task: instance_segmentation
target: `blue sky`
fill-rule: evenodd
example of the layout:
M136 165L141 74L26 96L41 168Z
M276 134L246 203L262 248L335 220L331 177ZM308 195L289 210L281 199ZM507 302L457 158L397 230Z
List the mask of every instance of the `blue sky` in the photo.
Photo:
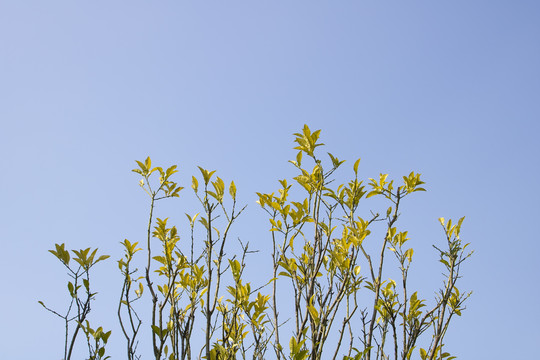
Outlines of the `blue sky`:
M98 268L94 281L100 293L91 316L114 331L109 350L116 359L124 358L124 343L114 319L120 281L115 261L121 257L120 240L143 241L148 203L131 168L149 154L158 165L179 164L179 180L187 189L198 164L237 184L240 201L248 205L247 215L239 220L236 234L263 251L270 238L264 212L257 207L255 191L271 192L278 188L277 179L295 176L287 161L295 156L292 134L308 123L312 129L321 129L325 150L350 162L340 176L346 179L356 158L361 157L360 173L363 178L376 177L381 171L397 179L413 170L422 173L429 191L409 199L400 226L411 234L419 261L414 265L420 286L437 282L440 273L428 271L435 256L430 244L443 240L437 217L456 218L467 216L462 235L477 252L465 268L462 288L475 290L463 317L456 319L448 335L449 350L461 359L496 358L530 358L540 340L537 281L540 263L536 254L539 193L538 136L540 129L540 4L536 1L168 1L4 1L0 3L0 145L3 173L0 179L0 221L3 257L0 266L4 284L0 301L0 357L7 359L60 359L62 351L62 323L37 305L37 299L61 307L65 302L65 276L61 265L46 251L62 241L70 248L96 247L113 257ZM160 206L159 213L185 229L184 212L197 213L192 193L185 189L181 199ZM431 298L430 286L423 287L424 297Z

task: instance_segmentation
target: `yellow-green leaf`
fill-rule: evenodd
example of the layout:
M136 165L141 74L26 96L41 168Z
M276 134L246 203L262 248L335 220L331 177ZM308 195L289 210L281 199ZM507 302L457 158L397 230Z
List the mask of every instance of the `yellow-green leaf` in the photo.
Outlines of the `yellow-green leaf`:
M358 167L361 159L359 157L359 160L358 158L354 164L353 169L355 173L355 175L358 171Z
M234 181L231 181L230 187L229 188L229 192L233 200L235 200L236 196L236 187L234 183Z

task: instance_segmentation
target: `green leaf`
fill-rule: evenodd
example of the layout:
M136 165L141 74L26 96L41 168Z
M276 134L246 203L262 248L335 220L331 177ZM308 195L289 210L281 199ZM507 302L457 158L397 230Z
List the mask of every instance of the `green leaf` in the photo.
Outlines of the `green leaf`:
M151 327L154 333L160 338L162 338L162 329L155 325L151 325Z
M72 296L70 297L75 297L75 288L72 282L68 282L67 286L70 294Z
M292 336L289 343L289 347L292 354L293 352L293 354L297 352L297 342L295 337L293 336Z
M57 244L55 244L56 251L54 250L49 250L50 254L51 252L56 257L62 262L67 265L69 265L70 257L69 252L65 250L65 245L63 242L61 245Z
M306 359L308 354L308 350L304 349L299 352L294 356L294 360L302 360Z

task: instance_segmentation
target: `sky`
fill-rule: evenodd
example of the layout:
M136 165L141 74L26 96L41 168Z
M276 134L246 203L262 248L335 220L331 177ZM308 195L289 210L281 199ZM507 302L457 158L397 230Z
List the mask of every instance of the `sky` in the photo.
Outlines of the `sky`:
M312 130L320 129L324 150L348 161L338 176L348 179L355 159L362 158L358 173L365 179L384 173L397 180L412 171L421 173L428 191L407 199L399 226L408 231L418 259L412 270L425 297L431 299L441 274L431 270L437 256L430 244L444 240L437 219L466 217L461 236L476 252L464 267L460 290L474 290L463 316L455 319L447 336L448 350L460 359L531 358L540 340L538 305L540 262L536 253L540 173L538 135L540 128L540 4L534 0L444 1L239 1L63 1L0 1L0 150L3 173L0 179L0 206L2 295L0 299L0 355L1 359L61 359L63 350L62 321L40 307L38 299L59 310L66 304L65 269L47 250L62 242L70 249L95 248L112 257L97 266L93 281L99 293L90 317L113 331L107 351L116 359L125 358L124 342L115 319L121 279L116 262L122 255L121 240L144 241L148 202L132 170L136 161L150 156L156 165L179 164L178 182L185 187L180 198L159 204L158 216L169 217L183 235L187 226L184 214L199 212L189 184L199 165L237 184L239 201L249 206L235 228L235 235L262 251L252 261L256 274L262 271L270 236L266 215L256 204L256 193L277 191L279 179L296 176L288 161L296 156L293 134L308 124ZM79 359L85 355L81 341Z

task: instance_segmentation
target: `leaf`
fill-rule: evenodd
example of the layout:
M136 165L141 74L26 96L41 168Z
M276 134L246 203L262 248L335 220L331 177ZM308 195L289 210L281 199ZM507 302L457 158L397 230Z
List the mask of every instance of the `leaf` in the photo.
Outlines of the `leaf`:
M461 226L462 224L465 219L465 217L463 217L459 219L456 229L457 229L456 232L457 230L457 234L458 236L461 228Z
M354 164L353 169L356 175L358 171L358 167L361 159L359 157L359 160L358 158Z
M296 353L297 351L297 344L296 340L294 336L292 336L289 343L289 347L291 351L291 353Z
M203 176L204 181L205 185L208 185L212 176L216 171L210 171L206 170L199 166L198 167L200 171Z
M150 170L151 166L151 160L149 156L148 156L145 161L145 165L146 169Z
M179 171L177 169L176 171L177 165L174 165L170 167L166 170L166 172L165 176L168 178L169 177L173 174Z
M196 194L198 190L198 182L196 178L194 177L196 176L192 176L192 188L195 192Z
M207 230L208 228L208 223L206 219L207 218L201 217L201 219L199 219L199 221Z
M234 183L234 181L231 181L230 187L229 188L229 192L233 200L235 200L236 196L236 187Z
M98 249L96 248L91 254L89 258L88 257L86 264L87 262L89 268L91 266L95 263L94 262L93 260L96 254Z
M148 168L141 162L137 160L135 160L138 165L142 171L138 171L138 168L131 171L139 173L144 176L148 172Z
M302 156L303 152L302 154L302 151L299 151L296 157L296 161L299 168L301 166Z
M313 305L313 300L315 295L313 295L310 299L309 304L307 307L308 310L311 316L315 322L318 322L319 318L319 314L318 312Z
M69 292L71 296L71 297L75 297L75 290L74 286L72 282L68 282L68 285L67 285Z
M304 349L299 352L294 356L294 360L302 360L306 359L306 358L308 354L308 350Z
M310 156L314 155L313 153L316 147L325 145L321 143L318 144L316 143L319 137L321 130L318 130L312 133L307 125L304 125L302 134L299 133L295 133L296 138L294 141L300 145L293 149L299 150L304 152Z
M153 331L157 336L161 338L162 334L162 330L157 326L155 325L151 325L151 327Z
M308 305L308 309L309 311L311 316L315 322L317 322L319 318L319 315L315 307L310 305L309 307Z
M55 244L56 251L54 250L49 250L49 252L53 254L56 257L62 262L67 265L69 265L70 257L69 252L65 250L65 244L63 243L61 244Z
M373 196L377 195L381 193L379 190L374 190L370 192L369 192L366 197L367 198L369 198Z
M289 242L289 246L290 246L292 251L294 251L294 243L295 235L293 234L290 239Z
M193 226L193 225L199 214L200 213L196 213L192 218L189 214L186 213L185 215L187 216L190 222L190 225Z
M270 204L273 209L277 211L280 211L281 210L281 206L276 202L271 202Z
M413 248L409 248L408 251L407 249L404 255L408 258L409 262L412 262L412 257L414 252Z

